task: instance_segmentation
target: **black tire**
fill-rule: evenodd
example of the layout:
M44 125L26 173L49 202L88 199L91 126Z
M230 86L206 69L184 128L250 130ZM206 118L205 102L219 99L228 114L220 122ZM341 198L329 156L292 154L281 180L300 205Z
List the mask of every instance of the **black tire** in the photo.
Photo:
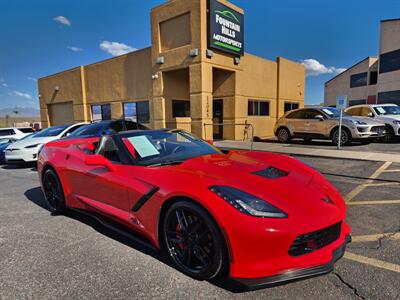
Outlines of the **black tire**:
M352 140L351 133L346 128L342 128L341 137L341 141L340 145L346 145L350 144ZM338 140L339 132L339 128L335 128L332 133L331 135L331 139L334 144L337 145L338 145L339 141Z
M291 140L291 136L289 130L287 128L283 127L282 127L280 128L279 128L276 134L276 136L279 142L284 143L286 143L290 141Z
M386 126L386 133L385 137L382 138L384 142L388 143L393 141L395 136L395 133L392 127L393 126L387 125Z
M59 214L65 211L66 208L63 188L58 176L55 171L51 169L47 169L43 176L43 188L44 190L46 203L51 213L55 214Z
M228 257L225 244L224 239L219 228L213 219L204 209L189 201L183 200L175 203L168 209L162 223L162 237L164 246L177 269L189 276L198 280L209 280L223 274L227 267Z

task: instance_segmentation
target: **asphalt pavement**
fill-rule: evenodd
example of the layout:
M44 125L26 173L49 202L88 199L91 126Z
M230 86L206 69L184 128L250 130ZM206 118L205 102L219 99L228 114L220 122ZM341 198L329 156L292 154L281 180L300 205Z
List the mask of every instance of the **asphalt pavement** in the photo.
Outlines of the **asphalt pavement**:
M313 165L327 177L342 193L348 202L348 214L347 221L353 229L354 242L348 246L346 256L339 261L333 273L323 276L266 289L249 292L239 292L228 282L200 282L187 277L170 266L164 255L145 245L140 237L128 238L124 235L111 231L90 217L76 213L52 217L45 207L43 196L40 190L36 171L31 168L10 169L0 166L0 299L149 299L153 298L172 299L359 299L399 299L400 267L399 255L400 251L400 204L396 202L389 204L359 204L364 201L400 200L399 174L400 164L388 164L373 162L305 157L297 157Z

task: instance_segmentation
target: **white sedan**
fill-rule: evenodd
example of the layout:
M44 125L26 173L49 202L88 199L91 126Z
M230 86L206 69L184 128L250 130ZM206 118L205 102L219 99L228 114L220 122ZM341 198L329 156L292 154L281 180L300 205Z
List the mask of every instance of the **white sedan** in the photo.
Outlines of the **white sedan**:
M26 138L16 142L8 146L5 150L5 160L7 164L19 164L36 162L37 160L38 153L45 144L54 140L56 140L67 136L77 129L86 124L87 123L78 123L78 124L49 127Z

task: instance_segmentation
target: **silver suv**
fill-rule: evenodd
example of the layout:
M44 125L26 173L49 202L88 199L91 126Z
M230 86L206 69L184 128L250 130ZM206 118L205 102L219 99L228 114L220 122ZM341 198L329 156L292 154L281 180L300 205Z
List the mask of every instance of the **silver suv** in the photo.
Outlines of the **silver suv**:
M277 121L275 128L275 134L279 141L283 143L287 143L293 138L301 138L308 141L315 139L331 139L337 146L339 138L339 122L340 110L335 108L327 107L317 107L315 108L304 108L291 111L287 113ZM341 135L341 145L348 144L355 140L369 142L374 138L384 137L386 133L386 129L385 124L368 118L351 116L343 112L343 125Z
M369 105L361 105L353 106L347 109L346 108L346 113L352 116L360 116L372 118L385 124L386 126L386 135L385 140L388 141L392 140L396 137L400 137L400 107L395 104L379 104Z

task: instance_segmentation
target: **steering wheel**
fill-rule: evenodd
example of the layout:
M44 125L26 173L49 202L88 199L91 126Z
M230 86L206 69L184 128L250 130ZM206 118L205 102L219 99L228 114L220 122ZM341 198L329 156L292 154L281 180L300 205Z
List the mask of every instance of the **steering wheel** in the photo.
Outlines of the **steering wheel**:
M180 145L179 145L173 149L171 153L172 154L179 152L185 149L185 147Z

